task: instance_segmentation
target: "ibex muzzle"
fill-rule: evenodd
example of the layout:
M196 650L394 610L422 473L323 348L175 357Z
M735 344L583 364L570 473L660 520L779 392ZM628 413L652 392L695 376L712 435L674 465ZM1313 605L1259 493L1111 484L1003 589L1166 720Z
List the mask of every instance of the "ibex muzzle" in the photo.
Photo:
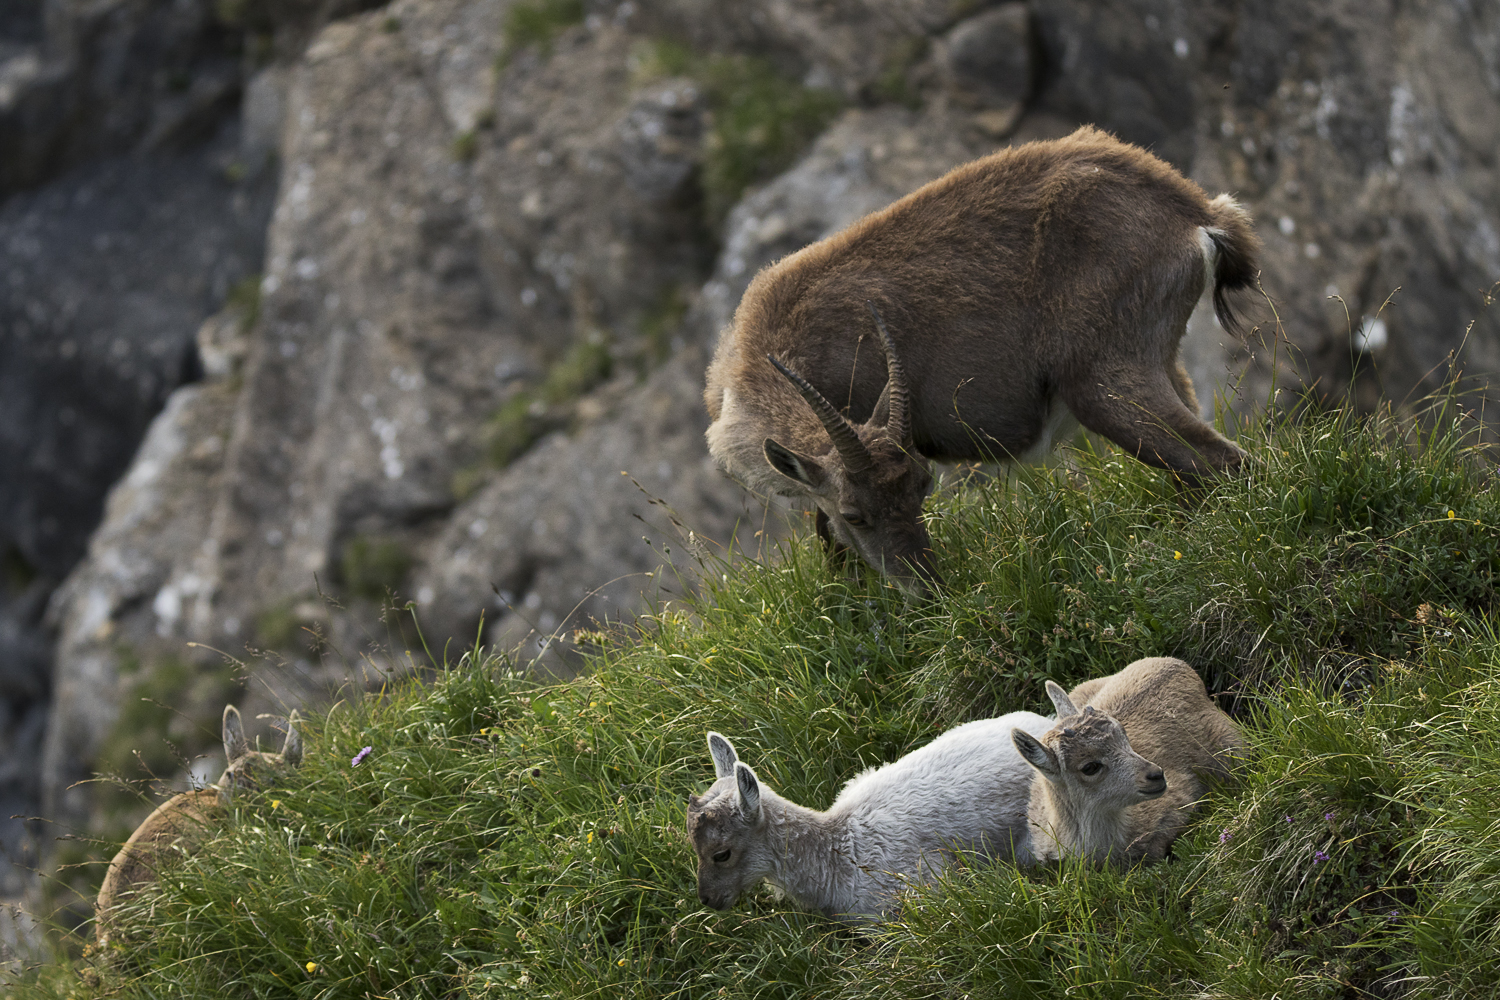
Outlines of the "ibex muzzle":
M775 470L802 485L819 509L818 533L833 547L851 549L914 597L924 596L929 584L939 582L932 564L929 536L920 516L923 503L932 488L932 477L913 444L907 386L895 346L874 302L866 302L886 357L887 383L870 420L858 426L849 420L812 385L772 355L767 359L797 390L822 425L834 447L836 459L820 461L794 451L768 436L764 442L765 458Z
M1178 345L1199 298L1210 295L1222 325L1234 327L1226 293L1253 285L1259 244L1247 213L1226 194L1209 199L1199 187L1145 151L1086 126L1067 138L1006 149L967 164L840 232L768 266L752 280L707 372L708 444L721 468L752 490L801 497L817 505L820 533L833 549L849 548L915 596L937 580L920 508L933 482L923 459L1005 460L1045 451L1071 420L1099 433L1144 462L1170 470L1187 483L1238 467L1244 453L1201 420L1191 383L1178 358Z

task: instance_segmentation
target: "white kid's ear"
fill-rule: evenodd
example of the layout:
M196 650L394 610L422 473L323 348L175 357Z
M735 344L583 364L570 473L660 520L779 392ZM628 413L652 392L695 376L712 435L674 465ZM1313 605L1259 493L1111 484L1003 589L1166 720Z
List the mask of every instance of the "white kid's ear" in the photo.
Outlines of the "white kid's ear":
M821 492L827 477L825 471L815 460L792 451L770 438L765 438L763 445L764 453L770 465L778 472L816 492Z
M738 763L733 767L740 800L740 809L742 817L748 822L753 824L759 821L761 810L761 794L758 780L750 767L743 763Z
M243 726L240 714L234 705L225 705L222 722L222 737L226 760L226 765L230 765L247 754L249 749L243 730Z
M1060 766L1054 753L1029 733L1018 728L1012 728L1012 738L1016 749L1029 764L1050 778L1057 778L1060 774Z
M719 733L711 731L707 734L708 746L715 766L716 778L722 778L734 774L734 766L738 759L736 752L729 740Z
M1070 699L1066 691L1053 681L1048 680L1045 685L1046 691L1055 708L1058 721L1079 714L1079 709Z

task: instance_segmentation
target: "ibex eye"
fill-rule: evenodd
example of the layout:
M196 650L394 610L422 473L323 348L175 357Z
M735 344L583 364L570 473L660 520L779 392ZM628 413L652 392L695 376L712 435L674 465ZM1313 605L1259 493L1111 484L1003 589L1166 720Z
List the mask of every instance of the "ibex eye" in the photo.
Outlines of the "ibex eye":
M720 863L721 864L728 861L731 855L732 851L727 849L713 855L712 860L716 863Z
M866 521L860 513L844 513L842 516L849 525L856 527L862 527L866 526Z
M1081 773L1088 776L1093 776L1102 770L1102 764L1096 761L1092 761L1080 768Z

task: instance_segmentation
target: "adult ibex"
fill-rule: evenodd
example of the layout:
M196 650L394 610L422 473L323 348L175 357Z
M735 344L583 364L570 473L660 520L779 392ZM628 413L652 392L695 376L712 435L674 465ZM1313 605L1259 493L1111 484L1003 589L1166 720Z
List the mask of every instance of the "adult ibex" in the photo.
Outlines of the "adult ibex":
M834 551L849 548L916 597L935 579L921 508L933 480L920 456L944 459L1009 459L1042 453L1076 420L1148 463L1171 470L1186 481L1237 467L1244 454L1200 419L1191 382L1178 360L1178 346L1199 297L1210 292L1221 324L1234 326L1226 292L1252 284L1259 245L1247 213L1227 194L1213 199L1162 160L1089 126L1065 138L1002 150L956 169L853 225L762 270L749 286L707 372L708 444L719 466L753 491L806 497L818 507L818 533Z

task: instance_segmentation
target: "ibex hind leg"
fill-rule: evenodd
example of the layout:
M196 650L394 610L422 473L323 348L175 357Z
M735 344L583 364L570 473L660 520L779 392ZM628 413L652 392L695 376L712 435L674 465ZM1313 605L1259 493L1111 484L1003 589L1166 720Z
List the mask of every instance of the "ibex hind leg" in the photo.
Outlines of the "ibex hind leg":
M1062 388L1064 400L1085 427L1110 439L1143 462L1174 472L1184 482L1191 486L1207 475L1237 470L1245 454L1203 421L1185 403L1183 396L1192 392L1184 373L1175 379L1166 368L1112 366L1091 371Z

